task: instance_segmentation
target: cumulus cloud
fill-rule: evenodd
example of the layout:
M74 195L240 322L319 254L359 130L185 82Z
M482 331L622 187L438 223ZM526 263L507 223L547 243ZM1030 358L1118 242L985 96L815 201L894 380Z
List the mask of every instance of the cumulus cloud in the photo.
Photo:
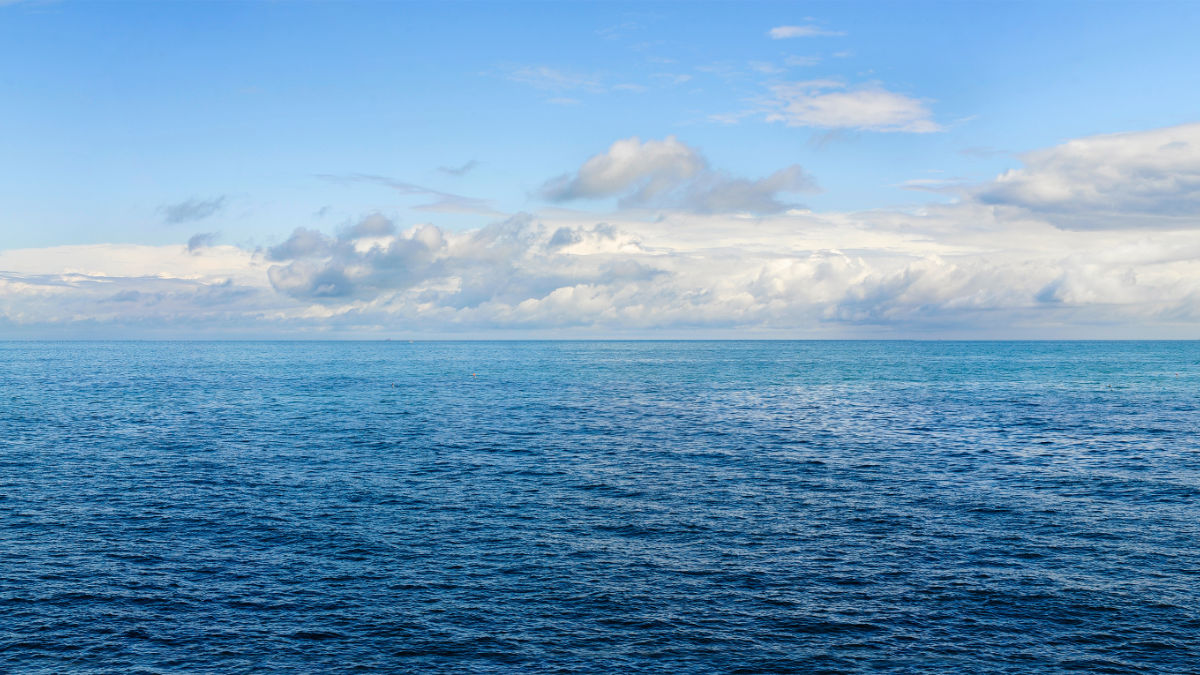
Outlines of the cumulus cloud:
M607 152L590 157L574 175L564 175L549 182L542 188L542 195L553 201L565 201L574 199L608 197L631 190L635 200L643 201L675 187L707 169L707 163L698 151L677 140L673 135L663 140L649 140L644 143L637 137L616 141Z
M757 180L737 178L712 169L701 153L672 136L660 140L642 141L636 137L617 141L605 152L589 158L576 172L551 179L542 186L539 195L554 202L615 197L622 208L673 208L704 213L738 212L777 213L795 206L779 200L779 193L815 192L816 182L801 167L794 165Z
M428 268L434 264L437 252L445 245L441 230L432 226L421 226L399 236L394 235L394 224L379 215L372 215L336 238L299 227L286 242L268 251L268 259L287 263L268 267L268 278L275 289L293 297L316 300L345 298L400 288L430 277L432 273Z
M202 220L214 215L223 209L227 203L224 195L208 199L190 199L182 202L161 206L160 210L164 215L164 219L167 224L177 224Z
M785 25L772 28L768 32L769 37L776 40L781 39L826 36L841 36L846 34L842 31L833 31L810 25Z
M973 191L973 196L985 203L1025 209L1062 227L1084 229L1138 227L1200 227L1200 123L1144 131L1091 136L1023 155L1024 168L1010 170Z
M772 95L766 120L782 122L790 126L832 129L844 128L883 132L927 133L941 131L942 127L934 121L926 101L888 91L877 85L867 85L851 88L838 80L811 80L774 85L770 89Z

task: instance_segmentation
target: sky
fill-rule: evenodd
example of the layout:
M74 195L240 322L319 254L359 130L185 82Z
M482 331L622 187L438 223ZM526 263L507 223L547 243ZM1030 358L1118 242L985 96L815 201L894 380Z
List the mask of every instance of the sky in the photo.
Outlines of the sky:
M1200 338L1200 39L1200 4L1184 2L771 2L707 3L61 2L0 0L0 338L927 338L931 339Z

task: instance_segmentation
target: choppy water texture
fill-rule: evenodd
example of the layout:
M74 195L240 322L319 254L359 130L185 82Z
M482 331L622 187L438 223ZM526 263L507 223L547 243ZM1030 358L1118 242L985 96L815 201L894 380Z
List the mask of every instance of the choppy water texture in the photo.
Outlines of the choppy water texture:
M0 343L0 665L5 672L685 671L904 672L1198 671L1200 642L1200 343L415 343L9 343Z

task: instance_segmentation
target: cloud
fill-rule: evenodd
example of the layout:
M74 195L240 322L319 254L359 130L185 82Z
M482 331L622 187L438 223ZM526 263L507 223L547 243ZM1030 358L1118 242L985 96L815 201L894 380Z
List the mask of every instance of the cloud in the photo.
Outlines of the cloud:
M1010 170L973 191L973 196L983 203L1024 209L1061 227L1073 229L1096 229L1142 227L1200 227L1200 123L1151 130L1091 136L1022 155L1024 168Z
M852 88L837 80L811 80L770 86L772 98L768 106L767 120L783 122L789 126L831 129L846 128L882 132L927 133L941 131L942 127L932 120L932 114L925 101L888 91L877 85L868 85Z
M561 183L567 194L631 197L659 181L644 197L651 202L689 203L692 208L663 210L652 220L639 210L606 214L604 220L561 209L500 219L480 228L458 232L428 224L404 229L377 213L335 232L298 228L274 247L251 250L207 241L201 256L186 246L91 245L0 251L0 334L7 336L294 335L384 336L394 334L580 336L976 337L1194 337L1200 326L1200 227L1157 227L1157 223L1191 223L1183 212L1195 197L1192 126L1085 138L1027 155L1025 167L973 188L960 188L960 201L904 211L835 212L781 211L745 218L726 211L806 183L804 172L790 167L759 180L738 180L711 169L698 152L673 138L648 142L628 139ZM1061 217L1113 208L1120 226L1064 228Z
M688 216L684 229L675 215L655 223L590 223L578 220L553 223L524 214L461 234L427 225L368 242L352 234L324 235L324 251L270 267L270 282L283 297L320 306L331 321L483 328L641 330L732 330L738 328L860 335L889 334L1059 335L1064 324L1094 334L1098 327L1143 322L1200 324L1200 236L1184 232L1096 238L1090 233L1061 231L1037 222L999 221L987 206L964 204L928 210L925 214L780 215L756 221L755 228L731 229L727 216Z
M337 234L300 229L278 247L258 252L218 245L195 257L183 245L152 247L105 245L0 252L0 329L6 334L78 335L213 334L240 335L387 335L394 331L480 334L501 330L533 331L536 335L685 335L1063 337L1192 336L1200 323L1200 233L1193 231L1068 231L979 203L966 202L909 213L814 214L788 213L755 219L752 226L719 214L670 214L654 223L620 216L599 224L577 214L550 219L523 214L472 231L454 232L428 225L398 231L388 219L373 215Z
M964 183L963 178L919 178L904 181L895 186L905 190L947 194L956 194L961 193Z
M783 69L769 62L757 61L750 61L747 65L752 71L770 75L784 72Z
M768 31L768 35L773 39L783 39L809 37L832 36L842 36L846 33L842 31L833 31L824 29L811 25L805 25L801 26L793 25L786 25L772 28Z
M821 62L821 57L815 56L797 56L793 55L785 58L784 61L788 67L809 67L817 65Z
M177 224L202 220L214 215L223 209L226 204L226 197L222 195L209 199L190 199L179 203L161 206L159 210L164 214L164 219L167 224Z
M208 233L198 233L189 238L187 245L187 250L191 253L196 253L202 249L212 247L217 234L210 232Z
M649 91L649 86L631 82L606 82L600 74L586 74L545 66L511 66L500 69L506 79L552 94L545 102L560 105L575 105L581 103L576 97L567 95L581 92L595 94L605 94L617 92L643 93Z
M316 230L304 228L297 228L287 240L276 246L269 248L266 255L267 259L277 261L328 255L332 252L333 243L327 236Z
M959 150L959 154L973 158L987 159L1007 154L1006 151L991 147L985 146L971 146Z
M174 325L186 335L210 334L232 335L244 330L257 335L270 323L266 316L279 308L279 297L266 281L265 271L252 252L232 246L211 246L201 255L192 254L185 245L151 246L121 244L99 244L2 251L0 257L0 331L13 335L52 335L89 338L151 336Z
M505 69L504 76L511 81L526 85L540 90L558 93L579 90L595 93L603 93L608 89L602 84L597 76L578 73L545 66L517 66Z
M547 181L538 192L540 196L554 202L617 197L621 208L668 208L704 213L750 212L755 213L778 213L794 206L779 200L778 194L816 191L815 181L800 166L791 166L758 180L737 178L712 169L699 151L670 136L662 140L642 141L636 137L617 141L606 152L590 157L574 174L566 174Z
M616 141L606 153L596 155L587 160L575 174L557 178L542 188L542 195L553 201L566 201L575 199L607 197L632 190L635 201L644 201L670 189L706 170L707 164L698 151L677 140L673 135L663 140L649 140L644 143L637 137Z
M455 177L463 176L479 166L479 162L475 160L471 160L458 167L451 167L443 166L438 168L439 171Z
M494 216L502 214L495 210L490 201L444 192L437 190L383 176L368 174L318 174L317 178L343 184L364 183L375 184L387 187L403 195L411 195L435 198L431 202L412 206L414 210L443 213L461 213Z
M694 78L688 74L683 74L663 72L664 73L653 73L650 77L660 82L662 82L670 86L677 86L691 81Z
M614 40L621 39L635 32L644 30L645 26L639 23L631 21L627 21L619 24L609 26L596 30L596 34L607 40Z

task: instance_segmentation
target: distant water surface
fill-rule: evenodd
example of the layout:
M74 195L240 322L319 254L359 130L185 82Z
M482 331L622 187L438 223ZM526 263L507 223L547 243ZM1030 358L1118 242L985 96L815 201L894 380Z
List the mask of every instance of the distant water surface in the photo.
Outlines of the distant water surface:
M764 672L1200 672L1200 343L702 342L0 343L0 672Z

